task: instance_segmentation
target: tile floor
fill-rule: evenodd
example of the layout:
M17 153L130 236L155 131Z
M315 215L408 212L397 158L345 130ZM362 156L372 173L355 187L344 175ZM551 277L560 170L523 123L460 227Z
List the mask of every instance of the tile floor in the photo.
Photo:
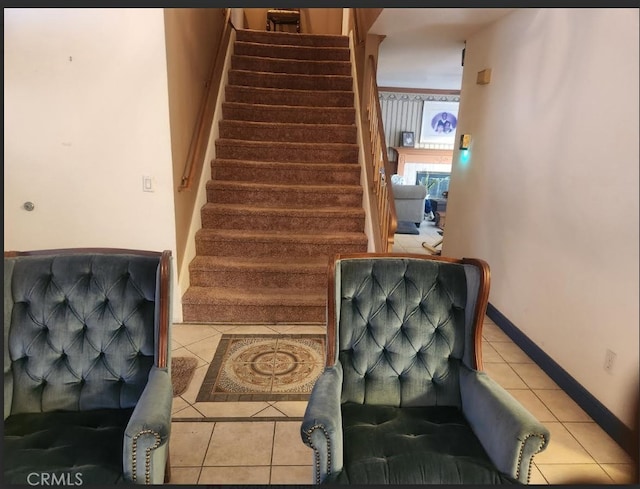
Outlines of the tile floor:
M197 358L199 365L187 391L174 399L172 431L170 446L173 484L313 484L313 452L301 442L299 431L307 401L269 402L196 402L196 396L222 333L286 334L294 325L204 325L176 324L173 329L172 352L173 356L191 356ZM633 460L525 354L487 317L483 331L483 354L485 371L506 389L549 429L552 437L549 447L535 457L531 478L531 484L566 484L584 480L597 484L628 484L632 482ZM421 235L398 235L394 251L428 253L421 245L422 241L438 238L434 224L425 222L421 226ZM324 334L324 326L296 326L296 333Z

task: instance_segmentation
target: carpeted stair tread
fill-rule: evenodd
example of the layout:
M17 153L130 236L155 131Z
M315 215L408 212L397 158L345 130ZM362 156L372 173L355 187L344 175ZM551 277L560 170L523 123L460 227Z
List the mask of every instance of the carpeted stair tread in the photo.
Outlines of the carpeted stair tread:
M338 143L357 143L357 129L355 125L324 124L297 124L285 123L277 124L261 122L255 122L223 120L219 123L220 133L220 138L229 139L260 141L295 142Z
M341 91L348 91L352 89L353 80L351 76L326 74L325 75L277 73L236 69L230 69L228 75L230 84L235 85L246 86L258 88L274 88L298 90L305 90L330 91L334 90Z
M304 208L295 208L285 207L281 208L273 207L258 207L249 205L214 203L208 202L203 207L203 211L210 211L224 213L230 217L249 213L256 217L268 217L279 216L290 217L311 218L320 216L337 217L341 216L348 217L364 217L364 209L357 207L328 207L318 208L314 207Z
M287 185L275 183L270 183L227 181L209 180L206 184L207 201L216 203L244 204L265 207L332 207L337 205L348 207L362 206L362 187L358 185L319 185L307 184Z
M340 232L307 234L303 234L287 231L254 231L232 230L204 229L199 229L196 234L202 239L215 239L231 241L241 239L248 241L273 242L290 242L295 243L299 242L310 243L339 243L346 242L359 244L368 242L365 234L361 232Z
M219 229L251 230L260 231L266 230L293 231L303 234L326 232L362 232L365 216L362 208L354 207L320 207L316 206L304 208L280 207L260 207L241 204L222 204L206 203L201 210L202 228Z
M332 191L336 193L361 193L362 189L360 185L324 185L304 184L293 185L287 184L280 184L253 182L221 181L215 180L209 180L206 185L207 189L231 189L235 191L249 190L264 191L280 191L317 192L323 192Z
M357 144L339 143L276 142L266 141L253 141L234 139L220 139L215 141L217 157L224 159L235 159L259 161L308 163L321 163L325 162L336 163L358 163L358 154L359 148Z
M254 289L247 293L247 291L242 289L233 289L218 287L191 287L183 297L183 302L192 304L203 303L233 304L244 305L254 304L266 306L276 304L285 306L289 305L315 305L324 306L326 302L326 294L322 291L302 291L298 289L280 289L276 291L269 289Z
M259 258L249 257L232 257L198 256L189 264L190 282L191 286L222 286L230 288L242 289L246 291L258 288L275 290L280 289L295 288L320 292L326 291L328 259L320 257L263 257Z
M252 102L263 105L281 105L311 107L330 107L347 108L352 109L354 104L354 91L333 89L324 91L322 90L317 91L310 89L293 89L244 86L230 83L225 88L226 101L231 102L248 103Z
M231 69L236 70L240 70L270 73L282 73L293 76L300 74L305 75L338 75L351 76L351 65L349 61L313 60L307 60L270 58L255 56L246 56L234 54L231 58Z
M263 230L293 231L303 234L314 234L322 232L361 232L364 224L364 210L360 207L323 207L314 205L308 207L274 206L272 201L268 201L271 206L248 205L243 201L237 204L221 203L208 203L204 205L201 211L202 228L265 231ZM310 201L302 200L303 205Z
M350 52L348 47L324 47L300 46L253 42L236 40L234 48L234 54L239 55L284 59L315 60L350 61Z
M320 124L331 124L350 125L355 124L355 109L351 107L313 107L307 106L255 104L235 102L224 102L222 106L224 121L232 120L277 123Z
M206 229L197 230L196 237L196 254L203 255L228 256L280 257L305 256L323 256L328 257L337 253L362 252L366 251L368 239L363 232L336 232L320 234L304 234L288 231L250 231Z
M189 270L225 270L230 268L250 270L271 271L286 271L295 270L301 273L307 273L316 274L319 270L323 273L326 273L329 265L328 260L324 257L315 256L297 257L271 257L267 258L259 257L238 257L196 256L189 265Z
M236 32L236 40L255 43L275 44L282 45L320 47L338 47L349 48L349 37L340 35L320 34L294 33L261 31L257 30L241 29Z
M361 166L349 163L316 163L312 165L304 163L267 162L226 159L213 159L212 164L212 179L220 181L240 181L257 183L290 185L301 184L331 185L335 184L352 185L360 185Z
M330 185L336 184L359 185L361 177L361 170L358 165L345 163L341 164L324 164L318 163L311 165L302 163L257 162L238 160L216 160L212 161L212 179L220 181L231 181L290 185L303 184Z
M301 290L297 288L274 291L267 289L246 291L242 289L233 289L222 287L190 287L183 297L184 321L189 322L195 322L208 317L213 321L221 321L238 322L238 318L243 318L252 322L316 322L323 321L326 305L326 292Z

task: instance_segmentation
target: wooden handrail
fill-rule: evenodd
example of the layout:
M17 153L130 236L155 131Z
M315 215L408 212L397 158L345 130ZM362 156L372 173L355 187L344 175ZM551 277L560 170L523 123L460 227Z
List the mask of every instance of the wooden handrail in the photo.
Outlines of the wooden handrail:
M370 55L366 61L364 91L363 98L366 116L369 123L369 133L371 144L370 150L371 154L371 164L373 168L373 176L372 189L376 198L382 248L381 252L390 252L394 243L394 235L397 228L397 220L392 188L390 180L392 172L388 159L380 106L379 96L376 78L377 69L374 56Z
M225 14L225 21L215 58L211 64L209 76L205 84L205 88L200 106L197 120L192 137L180 184L178 188L179 191L187 190L193 185L194 175L199 174L198 170L202 168L208 144L215 109L217 90L222 78L225 56L231 36L231 32L235 29L231 21L231 9L227 8Z
M366 178L370 197L370 215L373 226L374 249L379 252L391 252L394 244L394 237L397 226L397 220L392 188L390 181L392 171L388 159L376 78L377 69L374 57L370 56L366 59L361 59L356 51L356 73L359 90L359 118L361 123L363 151ZM367 34L359 19L358 9L349 9L353 26L352 31L357 50L361 46L366 52Z

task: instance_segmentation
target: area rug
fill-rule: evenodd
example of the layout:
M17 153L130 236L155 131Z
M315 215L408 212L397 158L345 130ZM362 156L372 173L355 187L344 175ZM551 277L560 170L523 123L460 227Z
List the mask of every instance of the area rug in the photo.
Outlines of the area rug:
M198 402L279 401L294 401L307 400L314 384L324 368L325 358L325 335L233 335L222 335L222 336L196 400Z
M415 223L408 221L401 221L403 220L397 222L397 227L396 234L406 234L417 235L419 234L419 230Z
M197 359L190 357L175 357L171 359L171 377L173 389L173 397L176 397L184 393L187 389L197 366Z

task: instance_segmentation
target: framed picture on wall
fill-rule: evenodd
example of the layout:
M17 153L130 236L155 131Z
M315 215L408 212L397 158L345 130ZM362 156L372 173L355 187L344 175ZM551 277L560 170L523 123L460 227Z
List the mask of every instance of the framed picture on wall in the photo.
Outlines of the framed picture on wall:
M401 146L404 147L414 147L415 143L414 132L402 132L401 135Z
M458 110L459 102L451 102L424 101L420 138L420 143L451 144L455 144L455 136L458 119Z

